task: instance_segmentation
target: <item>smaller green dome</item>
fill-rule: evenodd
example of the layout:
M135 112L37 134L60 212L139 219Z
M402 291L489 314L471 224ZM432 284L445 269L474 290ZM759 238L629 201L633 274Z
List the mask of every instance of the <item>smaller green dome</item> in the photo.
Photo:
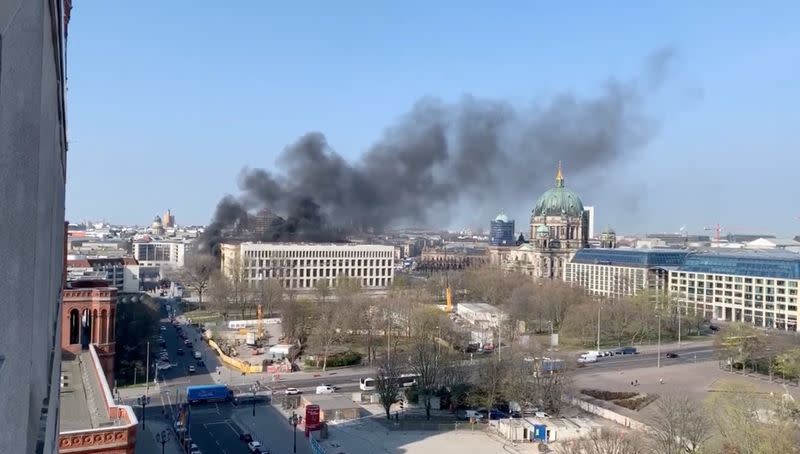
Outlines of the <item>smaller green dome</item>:
M615 231L609 226L605 226L607 227L603 230L602 234L613 235L615 235Z
M536 228L536 232L537 236L549 235L550 233L550 229L545 225L540 225Z

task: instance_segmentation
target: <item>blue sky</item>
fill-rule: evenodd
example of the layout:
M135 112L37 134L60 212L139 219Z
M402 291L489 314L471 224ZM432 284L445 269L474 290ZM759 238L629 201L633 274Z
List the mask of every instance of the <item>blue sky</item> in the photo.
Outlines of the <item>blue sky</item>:
M800 233L800 204L797 197L800 168L800 92L797 76L800 65L800 5L792 2L672 2L605 5L572 3L552 6L539 2L400 2L293 2L293 6L254 1L78 2L73 12L68 43L69 152L66 215L71 222L89 219L144 224L170 207L181 223L206 223L221 195L237 192L236 179L243 166L271 168L282 149L307 131L322 131L339 154L355 159L422 96L433 95L452 102L466 94L523 104L566 91L591 96L611 77L634 78L647 56L666 46L678 53L664 88L649 99L647 111L659 127L647 146L593 175L571 175L565 162L567 181L597 213L597 222L627 233L677 230L682 224L695 233L716 222L733 231L763 231L786 236ZM553 182L532 180L530 193L496 204L524 224L535 199ZM490 211L454 218L454 228L496 214Z

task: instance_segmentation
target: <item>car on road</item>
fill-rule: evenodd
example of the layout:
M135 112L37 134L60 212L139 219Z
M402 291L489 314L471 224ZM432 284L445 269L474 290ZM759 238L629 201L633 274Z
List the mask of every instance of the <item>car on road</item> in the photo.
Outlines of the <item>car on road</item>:
M189 454L202 454L199 448L196 444L192 443L189 448Z
M195 359L201 359L202 357L201 353L198 351L194 351L194 353L193 355Z
M180 356L184 355L184 350L179 348L178 350L177 348L176 354Z
M666 358L677 358L680 356L676 353L672 352L669 352L665 354Z
M334 393L335 389L335 388L329 385L321 385L316 387L316 394L330 394Z
M248 443L248 448L252 454L253 453L261 452L262 448L262 444L260 442L256 441L251 441L249 442Z
M301 393L301 392L298 388L290 387L288 388L286 388L285 393L287 395L296 395Z
M205 364L203 360L202 359L197 361L197 367L205 367Z
M623 355L636 354L638 353L636 348L634 347L623 347L615 350L614 349L614 354L617 355Z
M160 331L166 331L166 327L165 325L161 325L160 327Z
M196 372L196 370L195 366L191 365L189 365L188 368L188 373L192 374Z
M249 443L253 441L253 440L252 436L248 433L243 433L239 435L240 442L241 441L242 441L246 443Z

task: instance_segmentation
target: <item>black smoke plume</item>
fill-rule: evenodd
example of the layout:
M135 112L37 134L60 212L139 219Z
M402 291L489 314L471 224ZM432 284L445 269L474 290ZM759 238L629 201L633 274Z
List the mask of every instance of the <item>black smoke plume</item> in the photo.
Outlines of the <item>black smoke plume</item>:
M252 222L252 212L266 207L287 217L263 239L271 241L323 241L340 240L349 232L381 229L402 223L441 221L456 208L474 209L489 202L498 210L510 196L550 185L557 160L563 161L572 175L591 170L602 170L646 145L655 130L645 112L645 98L662 83L674 53L663 49L649 58L640 77L624 82L610 79L597 97L581 98L572 94L562 94L528 106L467 96L453 104L431 97L423 98L356 161L348 162L331 147L322 133L309 132L285 148L277 162L277 172L260 169L243 169L238 185L242 192L238 197L227 196L219 203L204 240L205 247L212 251L222 236L244 235Z

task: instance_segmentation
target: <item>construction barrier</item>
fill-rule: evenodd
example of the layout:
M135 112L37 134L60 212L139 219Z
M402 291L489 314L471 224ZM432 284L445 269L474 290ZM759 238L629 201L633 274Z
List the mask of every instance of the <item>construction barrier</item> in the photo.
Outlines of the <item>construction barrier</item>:
M248 362L239 360L224 354L215 341L209 339L208 342L209 346L215 351L220 358L222 362L244 373L259 373L263 371L263 368L261 364L251 364Z

